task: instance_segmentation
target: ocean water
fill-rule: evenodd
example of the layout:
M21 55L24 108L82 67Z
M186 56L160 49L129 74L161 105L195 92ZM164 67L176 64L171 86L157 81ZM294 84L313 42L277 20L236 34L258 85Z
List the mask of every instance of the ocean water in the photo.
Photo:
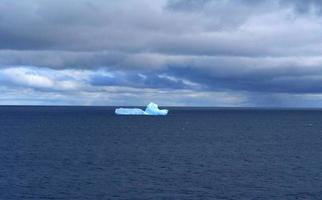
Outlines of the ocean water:
M111 107L0 107L0 199L126 199L221 199L225 200L262 199L322 199L322 110L225 109L171 108L168 116L115 116Z

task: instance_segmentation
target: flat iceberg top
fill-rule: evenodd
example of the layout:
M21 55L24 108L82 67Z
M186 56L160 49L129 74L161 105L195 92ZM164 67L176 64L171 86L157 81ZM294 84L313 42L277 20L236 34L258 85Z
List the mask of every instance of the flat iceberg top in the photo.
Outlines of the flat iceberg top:
M145 113L142 109L136 108L118 108L115 110L115 114L122 115L145 115Z
M152 103L149 103L144 112L142 109L136 108L118 108L115 110L115 114L120 115L166 115L168 114L168 110L166 109L159 109L157 104L150 102Z

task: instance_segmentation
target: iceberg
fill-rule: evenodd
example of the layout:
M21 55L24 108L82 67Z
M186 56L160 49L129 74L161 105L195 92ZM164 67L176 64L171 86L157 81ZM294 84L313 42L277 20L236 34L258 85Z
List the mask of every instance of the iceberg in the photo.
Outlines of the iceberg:
M115 114L120 115L166 115L168 114L168 110L166 109L159 109L157 104L151 102L151 103L148 104L145 110L144 110L137 108L119 108L115 109Z
M145 113L142 109L136 108L118 108L115 110L115 114L120 115L145 115Z
M161 110L159 109L157 104L151 102L151 103L148 104L145 110L145 113L148 115L166 115L168 114L168 110L166 109L161 109Z

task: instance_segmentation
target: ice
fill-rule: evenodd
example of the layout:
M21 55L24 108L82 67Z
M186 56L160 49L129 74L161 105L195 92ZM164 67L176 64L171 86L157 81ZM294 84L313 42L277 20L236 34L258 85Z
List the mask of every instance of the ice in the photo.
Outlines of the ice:
M137 108L118 108L115 110L115 114L122 115L143 115L147 114L141 109Z
M150 102L152 103L149 103L144 112L142 109L136 108L118 108L115 110L115 114L120 115L166 115L168 114L168 110L164 109L159 109L157 104Z
M145 114L146 113L149 115L166 115L168 114L168 110L166 109L161 109L161 110L159 109L157 104L151 102L151 103L148 104L145 110Z

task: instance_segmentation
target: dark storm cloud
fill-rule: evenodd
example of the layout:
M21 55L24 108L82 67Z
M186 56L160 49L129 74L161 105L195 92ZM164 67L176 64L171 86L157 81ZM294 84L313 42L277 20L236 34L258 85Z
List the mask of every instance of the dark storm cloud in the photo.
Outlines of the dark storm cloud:
M217 76L214 74L209 74L209 72L205 71L196 70L192 68L180 69L172 69L170 74L173 76L180 77L194 82L200 84L204 84L204 88L210 91L223 91L227 90L242 91L277 93L307 93L311 94L315 93L318 94L322 92L322 75L316 75L318 76L310 75L307 76L303 75L276 75L272 74L270 75L258 74L254 73L246 75L240 76Z
M249 94L249 101L265 103L271 93L276 95L271 101L281 102L285 96L276 94L312 94L317 95L322 93L322 48L321 1L313 0L304 1L296 0L203 0L199 1L189 0L122 0L116 1L94 0L69 0L68 2L61 0L32 0L26 1L2 0L0 4L0 69L3 83L7 80L7 88L15 86L37 90L58 91L100 91L109 87L118 87L145 90L157 90L178 91L191 90L209 100L214 92L232 92L229 102L240 103L240 92ZM67 80L56 79L66 73L76 74L86 76L86 80L71 78ZM221 94L223 99L227 101L229 94ZM22 81L9 75L15 73ZM130 90L123 93L135 95ZM255 98L262 93L262 98Z
M35 0L19 3L12 1L4 0L0 7L0 49L24 50L103 51L116 51L130 53L152 52L166 54L215 55L247 55L251 56L273 54L279 54L285 50L279 51L279 41L274 42L275 37L259 30L239 30L240 26L252 16L275 11L280 8L273 3L262 1L255 3L251 1L204 1L197 4L204 7L202 11L206 16L190 13L177 13L177 9L166 9L181 6L200 9L194 1L155 1L153 5L147 1L119 1L111 3L102 0L90 1L82 0L78 1L72 0L67 5L62 1ZM297 38L290 32L288 36L290 42L294 42ZM258 41L268 41L259 46ZM250 29L257 28L254 23Z
M154 52L184 54L246 54L250 51L252 55L254 50L260 52L264 50L254 48L249 50L249 47L254 47L254 42L245 36L234 32L223 34L213 32L227 28L234 29L248 18L253 9L245 6L241 8L236 7L235 2L222 3L218 6L214 5L206 13L215 13L209 18L189 14L185 15L171 11L163 10L167 2L163 1L155 1L153 5L147 1L120 1L109 3L101 0L91 1L82 0L78 1L70 0L71 4L65 4L64 1L33 0L21 3L5 0L0 7L0 27L1 49L22 50L54 50L87 51L113 50L127 52ZM240 50L239 42L245 46L246 51ZM239 1L237 5L243 6ZM261 12L260 8L255 13Z

